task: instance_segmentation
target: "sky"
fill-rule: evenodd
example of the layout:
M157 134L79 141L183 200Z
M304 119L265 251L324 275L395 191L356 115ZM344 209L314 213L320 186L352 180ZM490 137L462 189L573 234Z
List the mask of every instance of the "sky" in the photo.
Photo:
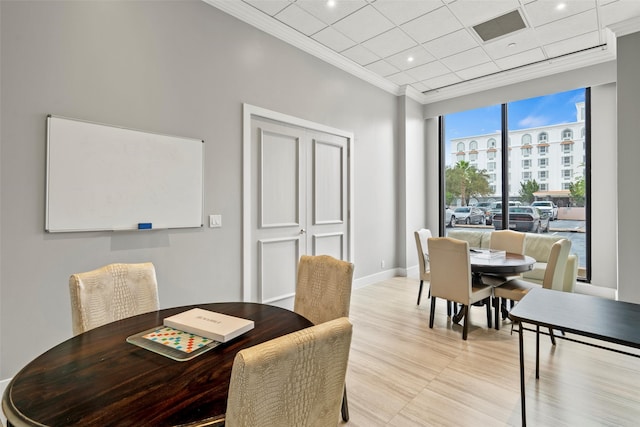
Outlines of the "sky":
M516 130L562 123L575 122L577 118L575 103L585 101L585 89L577 89L570 91L557 93L508 103L509 130ZM497 132L501 129L501 104L445 115L445 126L446 162L450 163L450 140L457 138L482 135Z

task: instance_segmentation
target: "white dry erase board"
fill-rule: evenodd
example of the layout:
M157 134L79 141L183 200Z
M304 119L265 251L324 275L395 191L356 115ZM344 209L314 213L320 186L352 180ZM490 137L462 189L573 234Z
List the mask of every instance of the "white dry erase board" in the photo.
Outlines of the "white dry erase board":
M60 232L201 227L203 215L203 163L204 141L195 139L162 135L55 116L47 116L47 164L45 230L51 232Z

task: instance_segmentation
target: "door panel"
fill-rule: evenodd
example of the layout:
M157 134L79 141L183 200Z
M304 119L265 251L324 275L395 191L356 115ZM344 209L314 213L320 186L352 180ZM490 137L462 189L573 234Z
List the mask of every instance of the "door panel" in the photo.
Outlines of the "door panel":
M269 303L291 297L295 294L295 286L297 270L297 262L300 253L299 248L299 238L290 238L288 239L263 239L258 242L260 288L259 289L258 300L264 303Z
M259 182L260 190L259 194L260 204L260 228L275 227L300 226L299 160L299 137L295 135L288 135L274 132L270 132L260 129L260 171Z
M301 142L304 137L304 130L293 127L284 126L276 122L254 118L251 123L252 139L251 143L252 157L251 185L252 189L251 230L251 258L253 262L251 270L251 300L271 303L291 297L295 292L297 261L302 253L306 253L306 235L300 232L306 219L306 205L303 201L305 182L305 177L300 174L306 166L301 164L306 147Z
M298 259L304 254L327 254L339 259L348 259L348 218L348 138L306 129L259 117L251 117L251 198L250 257L252 261L251 276L251 297L245 299L269 303L291 308L295 291Z
M339 259L347 259L348 231L347 217L348 211L347 195L348 191L347 180L347 139L343 137L329 134L314 132L310 138L312 146L312 154L310 158L310 176L307 197L309 201L308 210L311 215L307 218L307 233L311 238L311 247L307 248L307 253L315 255L327 254Z
M313 139L313 144L314 150L313 176L314 222L315 225L321 224L344 223L343 200L343 183L344 179L343 172L344 157L343 155L344 147L340 144L334 144L329 142Z
M334 233L318 234L313 236L313 245L311 254L323 254L330 255L338 259L345 259L345 254L343 250L345 237L344 233L338 232Z

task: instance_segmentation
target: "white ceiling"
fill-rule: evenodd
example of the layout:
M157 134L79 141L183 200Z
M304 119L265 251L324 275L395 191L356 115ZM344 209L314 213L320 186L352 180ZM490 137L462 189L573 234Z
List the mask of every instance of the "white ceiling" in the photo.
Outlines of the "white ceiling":
M619 34L640 30L640 0L335 0L332 8L326 0L203 0L236 17L388 91L397 94L406 94L421 102L431 102L615 59L615 37L612 30ZM485 43L471 27L515 10L519 10L527 27ZM556 8L561 3L565 5L563 9Z

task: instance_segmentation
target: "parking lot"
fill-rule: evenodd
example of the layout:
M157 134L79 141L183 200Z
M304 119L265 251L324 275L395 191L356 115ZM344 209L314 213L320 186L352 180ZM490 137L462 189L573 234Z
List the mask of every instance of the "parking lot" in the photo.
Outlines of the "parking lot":
M566 238L572 242L571 253L575 253L579 259L579 266L586 266L586 236L585 221L577 220L564 220L560 219L549 223L550 224L549 235L556 235ZM464 228L466 229L491 230L495 228L493 226L481 225L464 225L458 224L454 227L458 229ZM451 229L447 227L445 233Z

